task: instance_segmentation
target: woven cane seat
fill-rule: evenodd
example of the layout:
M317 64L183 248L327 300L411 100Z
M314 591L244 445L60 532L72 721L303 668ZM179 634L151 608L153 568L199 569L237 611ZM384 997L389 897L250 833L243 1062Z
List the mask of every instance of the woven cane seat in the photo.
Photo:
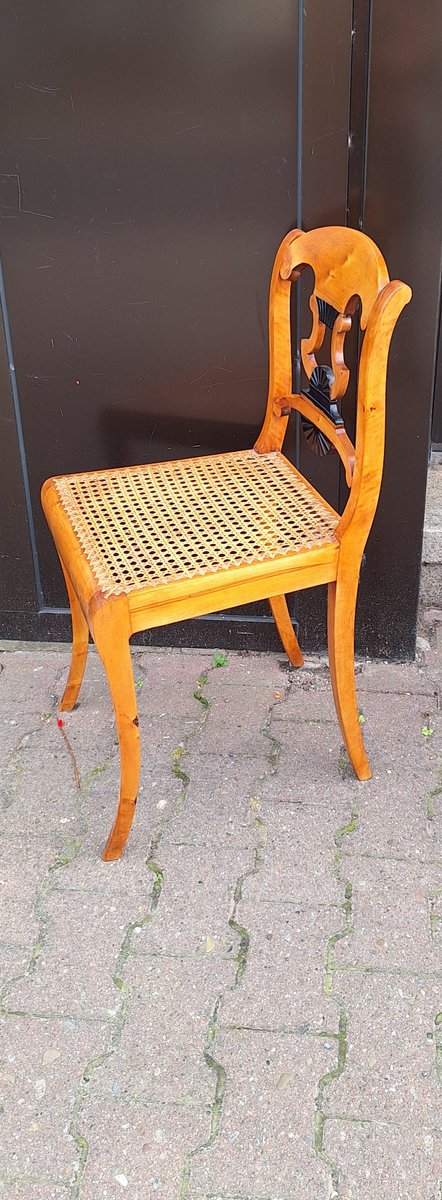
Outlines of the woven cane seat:
M54 483L65 514L74 531L102 594L107 597L258 562L272 560L304 550L335 542L334 532L339 519L280 452L260 454L248 451L57 478Z

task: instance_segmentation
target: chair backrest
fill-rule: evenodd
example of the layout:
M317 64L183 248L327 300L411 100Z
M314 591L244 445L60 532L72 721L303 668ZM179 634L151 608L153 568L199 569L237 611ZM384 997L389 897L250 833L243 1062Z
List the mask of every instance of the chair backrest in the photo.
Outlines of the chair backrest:
M375 513L382 478L385 432L385 397L388 354L392 334L399 315L411 298L411 288L399 281L390 282L386 264L375 243L365 233L344 227L328 227L310 231L294 230L285 237L276 256L270 288L269 326L269 393L265 420L255 447L259 453L281 449L287 427L289 407L301 407L302 398L293 394L290 313L291 286L307 266L313 269L314 283L310 303L313 320L310 336L301 340L301 357L306 374L315 383L319 381L315 352L321 348L327 329L331 335L331 362L328 371L328 397L334 406L346 392L349 376L344 357L344 342L356 310L360 305L360 326L364 333L359 361L355 459L350 495L337 531L339 537L362 551Z

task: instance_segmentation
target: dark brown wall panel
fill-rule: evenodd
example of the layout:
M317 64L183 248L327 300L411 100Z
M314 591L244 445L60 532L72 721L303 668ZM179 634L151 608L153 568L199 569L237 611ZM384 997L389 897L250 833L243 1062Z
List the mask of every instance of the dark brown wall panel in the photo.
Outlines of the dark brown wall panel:
M8 50L3 72L4 175L18 180L3 227L4 271L45 600L48 605L66 604L61 576L39 506L39 487L48 474L246 446L253 440L264 412L267 388L267 300L271 266L278 242L294 221L296 175L296 12L292 0L224 0L218 4L200 0L80 0L70 7L53 0L18 2L6 11Z
M359 612L359 648L387 656L404 657L413 653L418 596L439 291L442 165L440 153L441 74L440 67L442 12L439 0L428 0L423 9L410 0L373 0L369 121L364 228L383 249L392 278L403 278L413 287L413 299L402 315L393 338L388 381L386 461L379 508L369 542Z
M9 375L9 363L3 326L0 318L0 572L0 637L29 637L28 623L36 609L37 599L34 578L22 474L13 401Z
M314 0L309 0L304 6L303 41L302 197L302 226L307 229L327 225L346 224L348 143L351 57L352 47L352 0L343 0L338 4L319 4ZM335 452L321 458L313 454L301 432L299 440L299 465L302 472L335 508L339 506L341 469ZM302 644L313 648L326 646L326 589L312 589L295 596L295 609ZM311 326L311 313L307 302L312 283L301 281L301 335L306 336Z
M439 314L439 334L436 354L434 400L433 404L432 425L432 442L439 450L442 449L442 322Z
M49 474L251 445L264 410L267 386L267 295L273 256L281 238L294 224L360 223L380 244L391 271L412 283L415 295L394 336L388 392L387 464L378 517L369 542L358 615L358 646L373 653L404 657L413 653L437 316L440 228L439 211L440 3L432 0L418 13L411 0L304 0L156 0L81 0L67 7L56 0L7 0L2 9L0 229L5 282L5 312L10 328L23 446L18 446L6 360L1 364L3 442L0 448L0 479L11 510L3 523L2 628L11 636L67 636L69 631L59 566L40 511L39 484ZM264 646L277 643L264 605L246 611L151 634L151 640ZM287 451L331 502L342 506L346 494L336 456L315 459L292 420ZM325 645L324 598L316 590L291 601L306 648ZM310 318L302 295L297 326L303 335ZM345 420L352 429L354 386L344 401Z

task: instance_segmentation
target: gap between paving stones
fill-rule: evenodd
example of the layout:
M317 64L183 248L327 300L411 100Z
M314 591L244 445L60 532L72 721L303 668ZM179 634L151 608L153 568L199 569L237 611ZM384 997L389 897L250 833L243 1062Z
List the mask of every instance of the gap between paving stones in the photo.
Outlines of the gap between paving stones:
M124 965L130 952L131 943L134 932L151 920L156 910L162 890L162 872L155 858L167 818L158 827L151 840L145 867L154 875L149 908L144 918L128 923L116 961L113 976L113 984L122 997L111 1028L109 1049L97 1055L86 1064L74 1101L69 1127L69 1132L77 1146L78 1162L69 1190L69 1200L76 1200L80 1193L80 1188L88 1153L88 1142L78 1128L86 1090L96 1070L109 1058L119 1041L127 1013L129 990L123 977ZM38 936L32 948L26 971L12 977L5 983L0 994L0 1012L7 1016L35 1016L31 1011L17 1011L6 1006L6 1002L15 984L24 978L33 978L48 934L49 918L45 911L45 903L50 893L54 890L57 873L70 865L78 855L87 832L87 823L83 810L81 816L81 830L77 836L70 838L47 870L33 907L39 928ZM179 808L184 804L188 778L181 768L181 757L186 753L183 745L181 753L173 755L172 773L181 779L182 787L178 801ZM67 1013L34 1014L43 1020L51 1018L63 1020L71 1016ZM20 1183L25 1181L25 1177L21 1175L8 1183ZM88 790L84 785L79 791L83 801ZM59 1180L48 1180L48 1183L60 1184ZM25 1182L32 1182L32 1178L28 1175ZM54 707L57 707L57 697L54 697ZM98 1018L89 1018L94 1024ZM64 673L60 667L60 680ZM90 775L95 778L96 770ZM41 724L35 731L40 732Z
M64 848L47 870L33 906L33 911L39 927L39 931L37 939L32 947L25 971L10 978L3 986L0 993L0 1013L4 1015L41 1017L42 1014L27 1011L23 1013L8 1007L6 1002L14 985L23 979L33 977L47 937L49 925L49 919L45 911L45 901L55 887L54 879L58 871L62 870L70 865L78 855L82 842L82 836L77 836L68 840ZM71 1014L51 1012L43 1015L42 1019L66 1019Z
M66 870L77 858L87 833L87 822L84 811L84 803L88 790L84 787L79 790L83 804L79 806L80 826L78 834L67 839L64 845L46 871L41 885L38 890L33 909L39 929L38 936L32 947L25 970L13 976L5 982L0 993L0 1014L6 1017L21 1017L43 1020L74 1020L71 1013L65 1012L50 1011L43 1014L29 1010L17 1010L9 1006L7 1002L14 985L24 979L31 979L35 976L40 958L48 935L50 920L45 910L45 904L49 895L56 889L56 883L59 872ZM18 1174L13 1177L0 1176L0 1184L48 1186L66 1189L69 1185L65 1181L57 1178ZM46 724L55 714L59 698L54 695L53 702L54 712L44 714L43 720ZM106 1023L100 1018L85 1017L81 1020L90 1025ZM80 1144L73 1133L71 1120L69 1127L69 1131L77 1143L81 1158L84 1153L84 1147L80 1138ZM61 667L56 678L60 681L66 672ZM34 732L37 736L43 728L41 722Z
M357 827L358 814L354 807L348 824L335 833L334 869L345 892L342 907L344 923L329 940L325 967L324 990L339 1006L338 1032L324 1036L333 1037L337 1044L337 1064L334 1070L325 1073L318 1082L315 1122L315 1152L330 1169L334 1200L339 1200L339 1165L327 1157L324 1150L324 1130L326 1121L352 1121L352 1117L324 1116L322 1109L324 1094L327 1088L345 1069L347 1046L347 1017L334 993L339 972L349 970L371 971L368 967L346 968L336 963L335 948L342 939L349 937L353 929L352 894L351 882L342 875L344 859L346 873L352 856L345 851L345 840ZM183 807L189 780L184 768L186 746L173 758L172 771L181 781L182 787L178 803L170 817L159 825L150 843L146 866L154 875L149 910L144 917L128 925L116 960L113 981L121 996L121 1003L113 1026L109 1050L91 1060L84 1069L80 1089L90 1084L94 1072L112 1053L118 1041L127 1014L129 991L124 979L124 966L130 952L133 933L152 918L160 901L163 882L162 870L157 861L157 854L164 827L173 821L179 805ZM207 1067L215 1073L215 1087L209 1140L189 1152L189 1159L210 1148L218 1132L226 1083L225 1072L214 1056L215 1045L224 992L216 1000L210 1021L203 1054ZM78 854L86 831L82 831L77 837L69 839L61 853L49 867L35 904L35 912L40 924L39 936L32 950L27 973L35 973L47 930L44 906L46 898L55 886L57 872L70 865ZM260 870L265 844L265 825L255 815L255 823L258 833L254 865L240 876L234 890L233 905L229 925L240 939L234 988L239 986L246 967L250 933L236 920L243 885L248 877ZM84 1095L78 1093L72 1114L71 1131L79 1152L79 1168L69 1193L70 1200L79 1196L82 1175L87 1155L87 1143L78 1129ZM271 772L276 770L280 744L270 729L273 706L270 706L267 725L263 732L270 742L268 761ZM442 1012L435 1015L435 1056L438 1079L442 1087ZM428 801L428 820L435 820L435 805L442 788L437 787ZM379 968L372 968L372 973L390 973L406 975L407 971L400 967L389 972ZM3 988L2 999L7 999L14 982L14 977ZM202 729L209 707L201 702L203 716ZM47 1182L54 1186L67 1186L55 1179ZM20 1181L31 1183L31 1176L20 1176ZM230 1193L223 1195L223 1200L235 1200ZM438 890L429 899L430 904L437 899ZM212 1200L223 1193L210 1193ZM273 1196L261 1200L278 1200ZM185 1166L183 1176L182 1189L185 1183ZM189 1188L180 1195L187 1196ZM247 1200L242 1193L239 1200ZM438 864L440 860L429 860Z
M89 1142L81 1130L81 1114L89 1086L96 1071L107 1062L119 1044L128 1013L130 998L130 990L124 978L124 967L131 950L132 939L136 931L147 925L153 918L160 901L164 879L163 871L157 860L157 854L165 828L171 824L184 807L190 779L183 765L190 740L197 735L190 734L187 745L184 741L172 752L171 773L181 781L181 790L173 812L160 822L151 840L146 866L154 875L149 908L144 917L128 924L116 962L113 977L114 985L121 994L121 1001L112 1026L109 1048L96 1056L86 1064L73 1106L69 1130L78 1148L78 1163L69 1193L69 1200L78 1200L89 1151ZM218 997L212 1013L203 1054L207 1067L215 1072L215 1091L211 1109L211 1127L208 1141L210 1145L218 1130L225 1085L225 1076L222 1068L213 1056L212 1050L216 1035L220 997ZM255 822L259 832L254 864L240 876L235 887L232 916L229 920L230 929L239 937L239 946L235 987L239 984L245 966L249 937L247 931L236 922L235 917L245 878L259 870L261 849L263 845L263 832L258 817ZM205 692L211 670L224 666L223 658L215 655L206 672L198 679L194 695L201 702L203 711L198 733L204 728L211 702ZM189 1157L199 1152L199 1148L190 1152ZM185 1165L182 1180L188 1172Z
M96 1071L108 1061L119 1044L128 1013L130 998L130 989L124 978L124 967L131 951L132 941L135 932L145 927L153 919L161 898L165 874L157 861L157 854L165 828L172 823L174 818L184 807L190 779L183 767L183 762L190 742L195 735L191 733L189 738L172 751L171 771L173 776L181 781L181 788L173 811L160 822L152 837L146 861L146 867L153 875L150 903L145 916L128 924L123 939L116 961L113 976L114 985L120 993L121 998L111 1031L109 1048L86 1063L73 1105L70 1127L70 1132L78 1148L78 1164L69 1192L69 1200L76 1200L80 1195L81 1186L89 1152L89 1143L87 1138L81 1131L81 1115L89 1086ZM203 707L203 713L198 732L201 732L207 718L208 705ZM210 667L209 665L203 682L199 681L200 688L206 685ZM140 667L135 655L135 664Z
M315 1113L313 1120L313 1146L316 1156L329 1169L333 1190L329 1198L339 1200L337 1167L326 1155L324 1149L324 1137L325 1115L322 1110L325 1089L344 1071L347 1051L347 1015L337 1000L339 1011L338 1031L332 1034L321 1032L318 1036L335 1041L337 1046L337 1060L336 1067L322 1076L318 1082ZM208 1065L216 1072L216 1086L210 1134L205 1142L190 1152L184 1167L179 1200L187 1200L191 1181L192 1162L197 1155L210 1151L218 1135L227 1081L226 1071L214 1057L212 1052L216 1041L217 1029L221 1028L220 1015L226 990L217 999L209 1029L205 1052ZM336 943L351 932L351 886L349 881L342 881L339 874L342 857L342 845L345 837L352 833L357 826L358 814L353 804L349 821L335 832L334 871L344 887L344 901L341 907L345 918L344 928L337 931L330 939L328 943L324 992L330 996L332 989L329 982L334 961L333 954ZM257 790L268 774L276 771L282 744L272 731L271 724L275 704L269 707L267 722L262 732L268 739L270 748L267 757L270 770L259 778ZM236 928L242 935L242 949L236 979L230 992L240 985L247 963L247 955L250 938L248 931L235 922ZM242 885L247 877L258 873L263 862L264 844L260 850L258 845L255 866L247 872L239 886L235 889L233 917L242 898ZM289 695L290 685L289 680L284 699ZM215 1198L218 1193L210 1193Z
M37 894L33 907L33 913L39 928L38 936L32 947L27 966L25 971L11 977L3 986L0 992L0 1014L18 1016L31 1016L44 1019L68 1019L72 1014L52 1011L44 1014L12 1009L6 1003L14 985L24 979L33 977L46 942L51 921L45 910L45 905L49 895L56 890L58 873L71 865L77 857L83 845L88 829L85 803L90 785L97 772L96 768L81 781L78 789L79 801L77 810L79 818L79 829L77 834L69 837L56 855L54 862L49 865ZM59 698L54 694L53 701L53 711L42 718L47 723L51 718L55 720ZM101 769L104 769L116 751L112 749ZM65 673L61 667L57 675L60 685ZM96 1022L97 1018L85 1017L86 1021ZM35 730L36 734L42 731L42 724ZM55 728L54 737L59 733Z
M184 1162L178 1200L187 1200L191 1183L192 1166L195 1159L200 1155L209 1152L218 1135L227 1083L227 1075L224 1067L215 1059L216 1039L221 1025L220 1018L224 996L240 986L247 964L247 958L250 942L250 933L237 919L237 910L243 897L243 890L246 880L260 872L264 858L267 835L267 826L259 815L259 801L253 796L252 801L253 821L258 834L252 866L248 868L238 877L233 893L231 914L228 920L229 927L239 937L239 948L237 956L237 967L234 983L220 993L216 999L209 1024L206 1041L203 1053L206 1064L215 1074L215 1090L212 1104L209 1134L205 1141L190 1150ZM265 722L260 732L268 740L269 748L265 756L267 764L257 777L255 789L257 792L270 773L275 772L281 747L280 743L271 731L272 714L276 704L282 699L286 700L290 687L289 679L284 690L284 697L276 699L269 705Z
M347 868L352 861L351 853L346 852L344 840L358 829L359 814L357 808L353 805L350 823L336 832L335 841L334 869L344 888L344 900L342 906L344 924L328 941L324 980L324 993L339 1004L339 1020L338 1033L327 1035L338 1039L338 1059L336 1067L322 1076L318 1084L314 1133L315 1154L329 1167L331 1191L328 1200L341 1200L340 1180L341 1170L338 1160L330 1158L325 1149L326 1126L330 1123L337 1122L360 1126L371 1130L376 1124L409 1132L421 1127L414 1122L376 1121L372 1119L324 1112L324 1097L328 1088L344 1073L347 1064L349 1018L344 1006L334 994L337 977L341 974L352 973L379 975L391 975L416 977L416 970L369 968L361 965L356 968L348 968L336 962L335 949L342 940L350 937L354 930L353 891L351 881L347 878L341 878L341 869L345 859ZM434 1015L435 1069L438 1081L442 1088L442 1011ZM441 887L429 898L430 908L430 937L432 932L431 921L431 901L442 893ZM420 977L439 978L439 973L418 971ZM430 1133L433 1127L426 1124L420 1128ZM438 1200L442 1200L442 1180L440 1180ZM440 1128L436 1125L433 1131L440 1135Z
M359 817L358 810L353 802L350 818L347 824L337 829L334 836L335 849L333 856L333 869L337 879L343 888L344 898L341 907L344 920L342 926L330 937L327 947L323 987L325 995L337 1004L338 1012L338 1031L330 1035L337 1041L337 1059L336 1066L322 1075L318 1082L315 1106L313 1145L316 1156L330 1171L330 1200L340 1200L339 1179L339 1165L327 1155L324 1145L325 1130L327 1117L324 1111L324 1096L329 1086L343 1074L346 1065L347 1051L348 1016L342 1003L334 993L334 980L336 968L335 949L340 941L350 936L353 930L352 887L350 880L341 876L344 840L357 830Z

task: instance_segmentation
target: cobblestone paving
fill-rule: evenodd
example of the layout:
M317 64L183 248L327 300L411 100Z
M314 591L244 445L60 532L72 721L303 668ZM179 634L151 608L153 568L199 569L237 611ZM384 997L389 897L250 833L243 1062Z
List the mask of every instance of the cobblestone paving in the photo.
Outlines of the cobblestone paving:
M57 728L56 709L68 663L68 650L0 652L1 864L0 1196L6 1200L156 1200L442 1200L442 799L441 670L433 666L359 665L358 696L374 778L358 784L342 751L325 661L313 660L300 672L289 671L282 656L205 653L134 650L143 751L142 784L132 833L122 861L105 865L98 856L114 814L118 783L118 756L110 704L99 659L91 651L79 707Z

